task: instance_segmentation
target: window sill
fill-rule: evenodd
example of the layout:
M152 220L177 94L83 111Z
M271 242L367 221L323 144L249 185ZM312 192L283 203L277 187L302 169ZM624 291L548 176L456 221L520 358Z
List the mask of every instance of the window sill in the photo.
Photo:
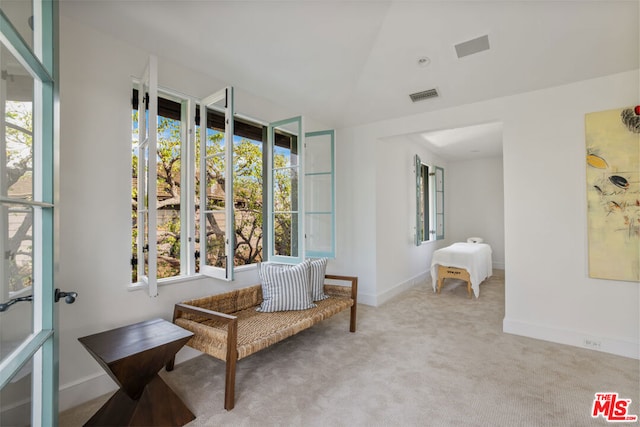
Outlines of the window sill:
M191 281L201 279L207 277L202 274L195 274L188 276L178 276L169 278L159 279L158 282L158 286L160 287L172 285ZM141 282L139 282L128 285L127 290L130 291L144 290L148 289L148 285Z
M209 276L199 273L193 275L187 276L179 276L168 278L158 279L158 287L161 287L188 282L205 278L210 278ZM148 289L148 285L142 282L136 282L138 283L129 284L126 290L131 291L146 290ZM243 265L235 267L235 273L245 272L257 269L257 264L253 263L255 264Z

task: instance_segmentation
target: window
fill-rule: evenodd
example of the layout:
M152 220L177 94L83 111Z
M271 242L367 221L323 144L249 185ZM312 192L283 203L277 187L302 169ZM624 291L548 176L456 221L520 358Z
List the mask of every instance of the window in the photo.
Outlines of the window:
M437 166L435 168L435 212L435 234L436 240L444 239L445 230L444 229L444 169Z
M334 131L324 131L308 134L311 159L309 173L304 173L303 152L305 148L301 117L268 125L234 114L232 87L227 88L199 101L161 89L156 99L156 119L150 112L150 84L142 83L134 85L132 100L131 206L132 224L131 280L133 284L150 284L155 281L199 273L232 281L235 268L267 260L298 262L305 256L305 235L308 241L306 256L335 256ZM303 192L310 192L309 203L303 205ZM155 133L155 144L151 137Z
M419 244L424 241L430 240L430 212L429 205L430 201L429 192L429 166L421 163L419 157L416 156L416 195L417 217L417 227L416 225L417 234L416 243Z
M335 137L335 132L332 130L305 133L305 191L304 195L305 207L305 240L307 257L335 257Z
M181 102L171 99L164 93L158 100L157 128L156 197L156 212L157 230L156 234L157 244L157 279L173 277L186 273L182 243L186 241L182 226L181 208L185 203L182 186L186 181L185 171L182 167L182 159L185 155L187 131L184 122ZM140 147L139 136L138 90L134 92L132 158L132 282L138 282L138 248L142 245L145 273L148 274L148 241L139 239L138 220L145 225L148 221L148 205L142 206L145 202L139 195L139 184L142 184L143 192L147 192L146 174L150 165L145 145ZM148 119L148 111L145 107L145 119ZM141 170L145 176L140 175Z
M414 159L415 166L416 192L416 245L420 246L423 241L444 239L444 170L440 167L431 167L423 163L417 154Z
M303 121L300 116L269 124L270 163L268 212L270 236L269 259L277 262L294 263L301 261L305 257L335 257L335 131L330 130L305 133L303 129Z
M303 257L302 248L303 244L302 191L301 181L302 173L302 147L304 136L301 117L296 117L269 124L268 129L269 164L268 191L269 243L269 260L281 262L292 263L300 262Z
M206 224L203 235L196 233L200 241L206 241L204 268L221 277L232 280L234 267L256 263L263 260L264 235L263 231L264 187L263 149L265 137L264 126L247 119L233 117L233 131L230 127L229 112L225 112L232 103L225 98L232 95L232 88L228 88L229 92L205 99L207 119L207 129L206 152L196 151L205 161L197 163L205 166L206 174L199 177L207 185L200 191L199 181L196 190L203 201L204 216L195 215ZM226 141L233 140L228 152ZM227 169L227 158L231 158L230 169ZM233 133L233 137L227 137L226 132ZM226 185L231 175L231 186ZM218 269L212 271L208 266ZM231 263L226 263L229 256ZM200 124L199 115L196 120Z

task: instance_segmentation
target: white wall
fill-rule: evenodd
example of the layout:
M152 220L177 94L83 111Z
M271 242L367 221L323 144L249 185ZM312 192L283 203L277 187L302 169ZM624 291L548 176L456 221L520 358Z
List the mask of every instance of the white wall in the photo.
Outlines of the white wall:
M59 202L56 207L59 223L59 232L56 285L64 290L74 290L80 294L74 305L59 304L60 368L60 406L63 410L114 389L115 385L81 345L77 338L127 324L159 317L171 320L173 304L180 301L258 282L255 268L239 272L233 284L204 278L160 287L158 297L150 298L146 291L129 291L130 230L131 104L132 77L141 75L149 54L98 33L62 16L60 51L61 132ZM162 59L159 52L159 85L188 95L203 97L229 84ZM290 117L296 113L236 88L236 109L243 114L269 121ZM307 119L307 130L318 130L324 127ZM191 355L186 348L179 353L179 360Z
M506 262L508 279L504 331L582 346L586 338L601 341L602 350L639 359L639 283L589 279L587 256L586 177L584 114L639 104L639 75L636 71L578 83L551 90L534 92L516 98L504 127L504 147Z
M480 237L492 247L493 268L505 269L504 232L504 221L503 160L501 156L462 161L450 162L446 172L445 188L446 202L446 235L448 241L456 242L465 241L470 237Z
M443 246L444 242L436 241L426 242L419 246L415 245L416 221L416 179L414 161L414 155L419 155L423 163L444 168L447 175L447 163L420 145L401 135L393 138L387 138L376 141L376 187L374 192L376 199L376 269L377 273L376 304L380 304L412 285L423 282L428 277L431 257L434 250Z
M404 209L415 210L403 182L409 185L408 152L391 150L382 139L402 134L498 121L504 122L504 202L506 289L505 331L580 346L585 336L600 339L603 351L638 357L639 301L638 284L587 278L586 229L584 113L638 104L638 72L634 71L522 95L339 130L337 149L337 259L329 264L329 271L360 276L360 302L378 305L420 277L427 268L434 244L417 247L410 245L410 214ZM158 298L149 298L145 292L128 290L130 245L129 228L130 109L131 76L141 74L147 53L99 34L63 17L61 23L61 109L60 196L57 211L60 227L56 284L63 289L79 291L77 303L60 307L60 353L61 409L73 406L116 387L78 342L78 337L153 317L169 318L174 302L256 282L254 270L239 273L233 284L203 279L162 287ZM160 53L160 84L193 96L204 96L225 85L208 76L163 60ZM296 113L249 95L236 88L238 111L273 121ZM386 203L381 188L394 196L394 203ZM307 130L323 128L308 122ZM452 182L448 166L445 179Z
M506 314L503 328L507 332L579 346L588 338L600 341L602 351L639 358L639 283L589 279L587 261L584 114L639 104L639 74L637 70L559 87L360 126L344 130L340 142L344 168L337 173L363 177L367 183L375 182L378 175L406 174L403 165L389 169L384 155L372 160L370 154L379 139L398 135L498 121L504 122L503 144L506 295ZM406 276L397 276L395 285L386 282L394 277L394 255L383 248L388 238L386 219L394 217L394 211L402 207L380 202L378 189L365 191L346 182L342 194L358 193L358 202L343 213L355 224L353 238L341 244L340 250L349 247L350 263L357 268L356 274L367 276L366 289L374 302L391 288L405 286ZM379 218L374 229L369 227L372 216ZM446 182L457 181L447 172ZM361 219L367 226L356 226ZM362 154L368 161L359 161Z

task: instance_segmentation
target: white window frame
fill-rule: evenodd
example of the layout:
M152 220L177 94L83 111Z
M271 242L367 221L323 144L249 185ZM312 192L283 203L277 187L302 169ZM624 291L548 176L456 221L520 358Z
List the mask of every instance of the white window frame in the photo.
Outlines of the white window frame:
M155 184L157 179L157 58L151 55L142 77L139 92L138 127L139 131L138 154L138 251L138 280L144 285L148 287L148 293L150 297L158 296L157 285L157 189ZM145 275L145 248L148 258L148 273ZM145 148L147 151L148 161L142 161ZM143 219L147 213L147 226ZM148 107L145 108L145 99L148 99ZM148 108L148 120L146 114L146 108ZM148 244L148 248L145 247L145 239Z
M234 281L235 239L234 202L233 191L234 110L233 87L228 87L200 100L157 87L157 57L151 56L139 85L139 99L138 186L138 282L130 284L132 288L146 287L150 296L158 296L158 284L177 282L196 275L196 262L195 251L196 239L194 207L196 200L195 188L196 148L195 113L199 103L201 123L201 137L206 139L207 108L224 100L225 128L225 248L226 264L224 268L207 265L206 222L206 142L201 138L200 150L200 245L199 274L227 281ZM297 116L269 124L255 119L249 121L267 127L267 140L263 144L263 167L266 172L263 184L263 199L266 205L266 214L263 220L263 260L287 263L297 263L308 257L335 257L336 240L335 223L335 130L304 133L304 117ZM180 275L161 279L157 278L157 186L147 184L157 182L157 124L158 95L181 103L181 212ZM280 256L274 254L273 166L274 146L274 130L292 123L297 123L298 165L297 211L293 212L298 222L296 237L297 256ZM310 137L330 135L331 162L329 169L320 173L330 175L331 211L307 211L305 204L305 137ZM321 251L306 250L307 217L311 215L330 215L330 249ZM144 258L145 228L144 217L147 213L148 272L145 276ZM149 94L148 119L145 113L145 86ZM140 156L148 148L147 170ZM142 135L147 125L147 120L149 125L148 135ZM148 199L147 207L143 203L145 193ZM242 265L239 269L249 267Z
M233 189L233 176L234 98L233 87L229 86L205 98L200 101L200 234L200 271L203 275L229 281L234 280L234 269L235 227ZM225 99L225 211L225 254L226 260L224 268L207 265L206 215L207 211L206 172L206 161L207 157L206 150L207 112L208 107Z
M146 111L149 111L149 134L146 142L139 142L144 138L140 136L137 146L138 154L138 209L137 234L138 281L130 284L133 289L144 287L149 288L149 296L156 296L158 292L158 285L182 280L195 274L195 223L193 215L188 215L194 205L195 173L195 101L190 97L157 86L157 60L151 59L145 72L149 82L149 106L146 105L146 94L143 90L145 79L134 80L134 87L138 86L138 122L139 136L146 127ZM143 213L147 213L149 228L148 242L157 242L157 185L152 185L145 191L145 186L151 182L157 182L157 113L159 96L181 104L181 116L180 177L181 183L180 204L181 208L180 215L180 275L157 279L157 244L149 245L148 252L149 274L144 275L145 227ZM148 171L145 171L145 165L140 156L145 146L149 148ZM155 68L155 90L151 90L151 83ZM144 207L144 195L147 190L148 204ZM151 108L152 100L156 105ZM155 155L150 154L154 148ZM155 223L153 229L151 223Z

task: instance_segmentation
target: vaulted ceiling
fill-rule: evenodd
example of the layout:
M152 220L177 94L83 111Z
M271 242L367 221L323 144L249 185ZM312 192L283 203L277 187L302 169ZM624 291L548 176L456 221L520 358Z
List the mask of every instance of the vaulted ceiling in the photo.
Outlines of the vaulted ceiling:
M639 68L639 1L542 0L460 1L382 0L378 1L306 0L201 1L61 0L61 14L84 23L145 50L189 66L334 127L354 125L429 111L545 88ZM454 45L488 35L489 49L459 58ZM413 103L408 94L434 88L438 89L439 97Z

